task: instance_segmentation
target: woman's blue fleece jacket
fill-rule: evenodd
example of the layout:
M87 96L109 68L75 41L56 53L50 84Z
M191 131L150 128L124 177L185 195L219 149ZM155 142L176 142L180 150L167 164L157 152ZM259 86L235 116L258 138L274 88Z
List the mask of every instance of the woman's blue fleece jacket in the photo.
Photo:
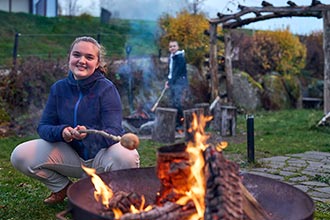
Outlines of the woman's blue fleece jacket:
M67 78L58 81L52 85L48 99L37 129L39 136L43 139L50 142L58 142L63 141L62 132L64 128L70 126L74 128L78 125L82 125L89 129L105 130L103 131L118 136L123 134L122 121L122 109L120 97L118 91L113 83L105 77L102 73L97 70L88 78L81 80L75 80L71 71L69 73ZM68 144L79 154L82 159L87 160L95 157L100 149L109 147L115 143L114 141L97 134L88 134L82 141L74 140Z

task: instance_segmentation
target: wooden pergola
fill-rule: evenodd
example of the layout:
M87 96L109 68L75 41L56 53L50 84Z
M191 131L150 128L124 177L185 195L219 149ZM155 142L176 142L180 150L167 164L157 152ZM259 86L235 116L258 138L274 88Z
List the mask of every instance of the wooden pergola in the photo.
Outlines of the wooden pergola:
M210 63L212 99L215 99L219 94L218 87L219 89L217 51L217 26L221 24L224 31L225 47L225 66L226 82L228 101L230 104L233 100L233 95L232 56L232 44L230 32L230 29L238 28L251 23L274 18L291 17L295 16L298 17L310 17L323 18L323 39L324 63L324 113L327 114L330 110L330 5L323 4L319 1L313 0L311 5L307 6L297 6L293 1L288 1L288 6L280 7L276 7L265 1L262 2L262 7L251 7L240 5L238 7L240 11L233 14L226 14L226 15L218 13L218 17L209 20L210 46ZM245 16L248 14L252 14L252 16Z

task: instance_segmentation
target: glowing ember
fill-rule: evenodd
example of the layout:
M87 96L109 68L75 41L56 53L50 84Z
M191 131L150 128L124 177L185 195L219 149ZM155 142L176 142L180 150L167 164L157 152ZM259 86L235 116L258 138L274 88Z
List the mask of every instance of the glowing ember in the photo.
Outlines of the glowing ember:
M130 206L129 211L124 213L118 208L113 208L112 210L114 214L114 219L120 219L124 214L129 213L134 214L144 212L146 212L152 209L153 207L150 205L149 205L145 207L145 197L143 196L141 196L141 204L137 207L132 204Z
M112 197L113 197L113 193L112 189L105 184L100 177L96 174L96 170L91 168L86 167L82 165L83 170L89 175L92 177L91 180L94 185L95 189L94 193L94 197L98 203L101 199L103 205L107 208L109 208L109 202Z

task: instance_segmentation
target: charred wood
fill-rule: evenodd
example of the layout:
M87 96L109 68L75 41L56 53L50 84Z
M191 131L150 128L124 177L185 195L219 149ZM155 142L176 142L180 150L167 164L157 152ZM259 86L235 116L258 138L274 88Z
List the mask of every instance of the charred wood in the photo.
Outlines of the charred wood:
M207 188L206 186L205 206L206 206L204 217L205 220L221 219L224 220L236 219L238 220L243 219L243 203L242 192L240 188L241 178L239 174L239 168L237 164L229 161L225 159L222 153L218 151L213 146L209 146L206 150L204 155L206 164L205 168L206 170Z
M161 220L169 220L167 219L176 220L183 220L188 219L190 215L194 214L196 211L194 206L192 202L188 203L184 206L179 205L175 203L170 202L166 202L163 206L157 206L152 209L148 211L143 212L134 214L130 213L125 214L119 219L124 220L137 220L135 219L146 220L154 219Z
M185 151L186 147L184 143L170 146L165 146L160 148L157 153L157 163L156 165L157 175L161 183L160 191L156 198L156 204L161 206L169 201L174 202L187 192L189 190L191 181L191 174L189 160L189 154Z

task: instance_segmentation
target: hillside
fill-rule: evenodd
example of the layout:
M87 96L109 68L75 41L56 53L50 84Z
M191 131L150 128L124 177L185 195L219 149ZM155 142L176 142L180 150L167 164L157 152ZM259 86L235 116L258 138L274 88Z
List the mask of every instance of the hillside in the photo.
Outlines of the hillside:
M83 35L89 35L99 39L106 48L109 56L116 57L126 56L125 47L129 44L132 48L131 55L158 54L155 38L157 35L157 22L134 20L112 20L107 24L102 24L99 18L87 15L83 15L78 17L60 17L50 18L22 13L11 13L0 11L0 65L9 64L11 63L16 33L20 33L18 40L18 57L35 56L48 58L49 57L55 58L66 57L68 48L75 37Z

